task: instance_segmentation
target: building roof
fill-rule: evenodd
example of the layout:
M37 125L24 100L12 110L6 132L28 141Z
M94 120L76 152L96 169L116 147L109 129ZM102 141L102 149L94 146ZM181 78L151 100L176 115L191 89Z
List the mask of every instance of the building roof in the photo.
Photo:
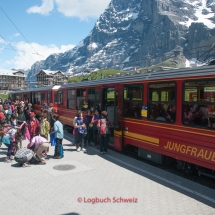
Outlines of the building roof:
M24 75L19 75L17 74L19 71L7 70L0 69L0 75L10 76L19 77L26 77L24 73L20 71L22 74Z
M58 70L57 71L45 70L40 70L37 74L37 75L42 71L48 75L54 75L59 72L63 74L64 76L65 74L64 73Z

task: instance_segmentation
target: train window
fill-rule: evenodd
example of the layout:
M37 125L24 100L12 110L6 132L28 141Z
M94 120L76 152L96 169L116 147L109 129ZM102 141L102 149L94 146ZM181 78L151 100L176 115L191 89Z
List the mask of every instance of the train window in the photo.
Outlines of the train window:
M100 102L100 93L101 95L100 90L96 90L95 93L95 101L97 106Z
M62 104L63 102L63 91L58 91L58 104Z
M107 88L106 94L105 97L105 106L114 106L115 94L114 88Z
M54 92L54 103L57 104L58 104L58 92L56 92L58 91Z
M141 84L136 84L134 85L124 85L124 99L123 103L124 107L123 109L124 111L124 117L141 118L141 114L143 95L142 97L143 89L143 88Z
M20 96L18 95L16 95L16 100L19 101L20 101Z
M36 104L35 95L35 93L32 93L32 100L33 104Z
M24 94L23 96L25 103L27 100L27 94Z
M46 102L45 99L45 93L41 93L41 104L44 104Z
M149 94L148 99L148 119L157 121L174 123L175 122L176 114L176 106L175 102L176 90L176 84L172 82L167 82L169 83L155 83L149 84L149 88L148 90Z
M68 109L75 109L75 91L73 88L72 90L68 90Z
M48 104L52 103L51 102L51 92L48 92L47 99Z
M77 102L76 104L77 106L77 110L79 110L83 109L84 105L85 107L86 101L86 89L77 89L76 102Z
M96 103L96 99L95 88L89 88L88 91L88 107L89 109L93 109Z
M36 92L35 95L35 103L37 104L41 104L41 93L40 92Z
M215 129L215 107L214 103L215 99L215 80L207 79L205 80L196 80L188 81L184 82L183 93L183 106L182 121L184 125L195 126L199 127Z

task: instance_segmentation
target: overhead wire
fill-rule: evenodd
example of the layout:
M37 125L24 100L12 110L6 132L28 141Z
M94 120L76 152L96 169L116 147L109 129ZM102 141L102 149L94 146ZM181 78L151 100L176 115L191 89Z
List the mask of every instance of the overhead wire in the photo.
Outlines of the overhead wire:
M31 67L32 66L28 64L27 61L24 60L24 59L12 46L9 42L5 39L4 38L1 34L0 36L12 49L20 56L23 61L25 61L25 63L29 66Z
M205 51L206 52L199 57L201 57L205 55L206 54L207 54L204 60L205 61L208 57L210 53L215 47L215 45L214 47L215 43L213 43L211 48L209 50Z
M25 36L23 34L18 28L15 24L6 13L2 8L1 6L0 8L1 10L10 21L19 32L23 37L26 41L31 47L35 52L37 55L40 55L32 46Z
M15 27L27 42L35 52L36 53L30 53L33 54L39 55L43 57L42 55L41 55L35 50L27 39L18 28L15 24L6 13L0 6L0 8L1 10L10 21ZM136 59L138 60L133 61L118 63L119 64L130 64L136 62L148 62L148 60L140 59ZM205 46L201 46L194 48L188 49L184 49L183 52L187 52L191 50L195 50L201 48L203 48L208 47L213 45L207 45ZM152 57L154 58L151 60L162 57L168 55L166 54L162 54L164 55L160 55L156 57ZM16 51L13 47L12 50L14 50L18 55L18 51ZM204 51L200 52L197 53L199 53L206 52ZM194 53L189 53L190 55L192 54L196 54ZM169 56L172 57L176 57L174 56ZM201 57L200 55L199 59ZM5 38L4 40L6 41ZM8 41L7 43L9 44ZM11 44L10 46L12 47ZM209 50L209 52L208 55L210 52ZM24 60L23 57L22 59Z

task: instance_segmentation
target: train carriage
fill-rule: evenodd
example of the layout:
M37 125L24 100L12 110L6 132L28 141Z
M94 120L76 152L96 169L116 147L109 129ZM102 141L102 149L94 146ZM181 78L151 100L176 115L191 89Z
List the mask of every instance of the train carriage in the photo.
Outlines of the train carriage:
M66 125L73 126L73 119L76 113L77 109L85 110L85 102L88 102L88 108L107 110L109 119L112 123L110 130L109 147L121 151L129 146L135 147L139 156L158 163L162 163L164 157L166 156L196 165L196 167L204 167L215 171L215 104L215 66L203 66L205 67L178 69L166 71L147 72L147 73L114 77L105 79L86 81L78 83L73 83L60 86L54 93L54 100L53 100L61 120Z
M61 87L59 86L48 86L46 87L40 88L36 88L31 91L31 99L33 106L34 104L34 109L35 113L39 116L41 112L42 107L45 103L48 104L53 103L53 109L56 114L58 110L58 105L52 102L54 101L54 99L56 91Z
M27 102L33 104L33 109L34 107L35 114L39 116L41 112L41 109L44 103L49 104L53 102L54 100L55 92L61 87L59 86L48 86L46 87L36 88L30 89L23 91L24 90L18 91L10 92L9 97L9 99L14 100ZM54 112L57 113L58 107L59 106L55 103L53 104Z

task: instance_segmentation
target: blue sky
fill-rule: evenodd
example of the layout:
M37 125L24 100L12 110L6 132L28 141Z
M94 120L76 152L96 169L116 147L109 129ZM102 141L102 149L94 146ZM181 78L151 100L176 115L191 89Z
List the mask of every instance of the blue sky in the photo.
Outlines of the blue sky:
M111 0L32 0L0 0L0 69L29 69L33 63L37 61L46 59L50 54L64 52L71 49L87 36L94 26L95 22L109 4Z

